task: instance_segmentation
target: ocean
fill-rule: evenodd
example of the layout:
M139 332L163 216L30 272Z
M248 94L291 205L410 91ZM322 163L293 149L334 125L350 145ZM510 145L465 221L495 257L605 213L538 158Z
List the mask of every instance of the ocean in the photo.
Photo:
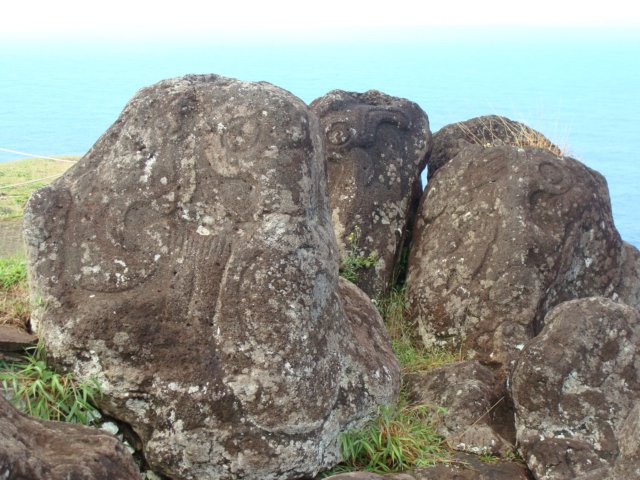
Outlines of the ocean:
M640 248L640 225L638 214L640 198L640 33L575 30L492 30L487 28L432 31L414 35L386 30L360 37L335 36L319 40L229 40L108 42L104 41L24 41L0 40L0 147L41 155L84 154L117 117L126 103L138 89L160 80L190 73L212 73L252 81L266 80L292 92L307 103L333 89L355 91L378 90L417 102L429 116L433 133L444 125L481 115L497 114L521 121L545 134L572 156L604 174L609 184L615 222L624 240ZM0 162L20 158L15 154L0 152Z

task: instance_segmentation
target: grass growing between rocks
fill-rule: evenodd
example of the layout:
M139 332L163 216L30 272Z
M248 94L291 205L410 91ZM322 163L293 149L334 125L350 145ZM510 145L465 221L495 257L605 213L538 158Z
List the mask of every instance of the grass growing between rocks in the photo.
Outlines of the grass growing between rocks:
M39 158L33 158L0 163L0 220L6 220L20 218L27 200L33 191L51 182L63 174L80 157L60 157L61 161Z
M7 397L17 408L31 416L49 420L63 421L88 425L95 419L99 418L100 414L92 404L101 394L101 389L97 381L79 382L70 374L62 375L55 372L47 366L43 343L31 348L22 361L0 361L0 381Z
M361 272L373 267L378 263L378 258L375 252L365 255L363 251L358 247L361 234L360 228L356 225L352 233L347 237L348 245L348 250L346 254L341 260L339 270L339 275L353 283L355 283L359 280Z
M439 463L449 463L453 461L453 453L445 439L437 433L437 427L443 410L424 405L410 404L406 399L406 395L401 391L399 400L395 405L381 407L376 418L363 428L345 432L339 437L343 462L321 476L323 478L340 473L363 470L379 473L399 472L415 468L432 466ZM402 368L403 374L427 370L464 359L461 352L442 348L426 350L415 336L416 327L409 314L404 288L393 289L384 299L377 302L378 309L383 317L392 346Z
M415 321L410 318L404 288L392 290L384 299L378 302L378 308L384 320L392 346L404 373L410 373L428 370L440 366L464 360L464 356L461 350L457 351L447 347L434 347L426 350L419 339L415 335L417 328Z
M381 407L378 417L366 428L346 432L341 437L341 451L346 464L356 469L380 473L396 472L418 467L427 467L450 460L450 452L444 439L436 431L438 412L422 405L409 405L402 399L397 405L390 407Z
M24 258L18 257L12 257L10 258L0 258L0 325L5 324L25 328L30 317L30 308L27 283L26 262Z

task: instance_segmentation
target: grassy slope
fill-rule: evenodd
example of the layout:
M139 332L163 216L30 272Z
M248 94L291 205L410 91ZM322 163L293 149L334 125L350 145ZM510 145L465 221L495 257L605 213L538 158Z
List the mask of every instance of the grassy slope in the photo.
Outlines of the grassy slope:
M70 167L72 163L36 158L0 163L0 221L19 220L22 216L24 205L33 191L55 179L50 177L59 176ZM25 327L28 321L30 313L26 277L26 271L24 258L6 258L0 258L0 324L10 324ZM69 160L77 160L79 157L60 157ZM34 181L25 185L13 186L15 184ZM3 231L5 235L12 230L8 229ZM0 241L9 241L6 237Z
M20 218L25 204L32 192L38 188L49 183L55 179L51 177L59 176L73 164L71 163L38 158L26 159L0 163L0 220L4 220ZM59 157L68 160L77 160L79 157ZM18 186L11 185L34 181L36 182Z

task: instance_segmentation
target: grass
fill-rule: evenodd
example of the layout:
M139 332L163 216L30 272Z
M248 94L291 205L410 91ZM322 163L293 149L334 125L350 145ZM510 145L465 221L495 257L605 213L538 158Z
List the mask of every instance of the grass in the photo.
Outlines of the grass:
M489 116L486 121L487 122L481 130L472 131L468 126L463 123L456 124L468 138L475 143L482 146L487 147L491 146L497 143L506 143L513 146L522 148L527 147L534 147L546 150L557 156L564 156L567 149L561 149L539 132L519 122L510 121L504 117L494 116Z
M22 328L26 328L30 315L30 307L27 283L26 262L24 258L0 258L0 324L7 324L17 326Z
M443 437L436 432L442 410L425 405L408 404L405 393L401 392L399 401L394 405L381 407L377 417L362 429L352 430L342 433L340 437L340 443L343 462L324 474L322 478L340 473L363 470L379 473L399 472L414 468L431 466L440 463L448 463L452 461L452 451ZM408 309L404 288L395 288L385 298L377 302L378 309L384 320L393 349L401 365L403 374L427 370L446 364L464 360L462 353L442 348L426 350L415 336L416 328L414 322L409 318Z
M378 258L375 252L365 255L359 247L359 243L361 235L360 228L356 225L352 233L347 237L348 245L348 249L347 253L341 260L339 271L339 275L355 284L359 279L361 271L374 267L378 263Z
M60 375L47 367L43 344L39 343L36 347L30 348L23 361L13 362L2 360L0 364L0 381L5 391L11 396L12 403L19 409L32 416L44 419L70 422L88 425L100 416L98 412L92 403L101 395L101 389L96 381L82 382L76 380L72 374Z
M64 173L79 157L59 157L62 161L58 161L40 158L33 158L0 163L0 220L8 220L22 217L22 213L27 200L33 191L49 183Z
M346 464L356 469L380 473L403 471L412 468L432 466L438 463L447 462L451 459L450 451L443 437L436 432L439 412L422 405L409 405L402 399L397 405L390 407L381 407L377 418L366 428L348 431L341 435L341 452Z
M409 318L408 309L404 288L399 289L395 288L385 298L378 303L378 308L384 320L392 346L404 373L410 373L428 370L439 366L464 360L465 356L461 350L456 351L448 347L434 347L430 349L425 349L422 343L416 336L417 327L413 320Z

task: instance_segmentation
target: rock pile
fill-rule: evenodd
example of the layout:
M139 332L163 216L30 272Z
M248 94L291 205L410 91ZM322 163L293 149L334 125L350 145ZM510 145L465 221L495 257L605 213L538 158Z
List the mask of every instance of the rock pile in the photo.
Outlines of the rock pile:
M412 401L447 408L439 432L458 453L460 464L380 476L359 471L334 478L415 480L432 478L501 479L622 479L640 478L640 355L640 252L620 239L613 223L606 184L601 175L569 157L530 127L501 117L482 117L444 128L431 139L427 117L416 104L375 92L361 94L333 91L307 106L289 93L266 83L247 83L208 74L164 81L140 91L84 158L56 183L39 191L29 200L25 220L32 293L41 300L32 322L56 367L83 377L97 376L105 392L100 408L130 429L152 470L174 479L308 479L340 461L338 434L373 417L379 405L395 402L401 374L379 314L368 296L380 296L391 286L413 224L406 289L418 335L425 347L453 345L465 354L466 360L404 377L405 392ZM58 460L26 459L14 433L27 420L2 405L0 477L9 479L18 464L48 472ZM349 236L357 227L362 234L356 252L377 254L378 265L359 279L363 290L337 276L340 257L349 251ZM78 478L102 478L102 466L114 464L129 472L113 437L98 438L96 475ZM504 460L487 465L468 452L510 457L517 449L531 470ZM419 175L428 160L429 182L420 200ZM82 461L63 473L86 468Z

